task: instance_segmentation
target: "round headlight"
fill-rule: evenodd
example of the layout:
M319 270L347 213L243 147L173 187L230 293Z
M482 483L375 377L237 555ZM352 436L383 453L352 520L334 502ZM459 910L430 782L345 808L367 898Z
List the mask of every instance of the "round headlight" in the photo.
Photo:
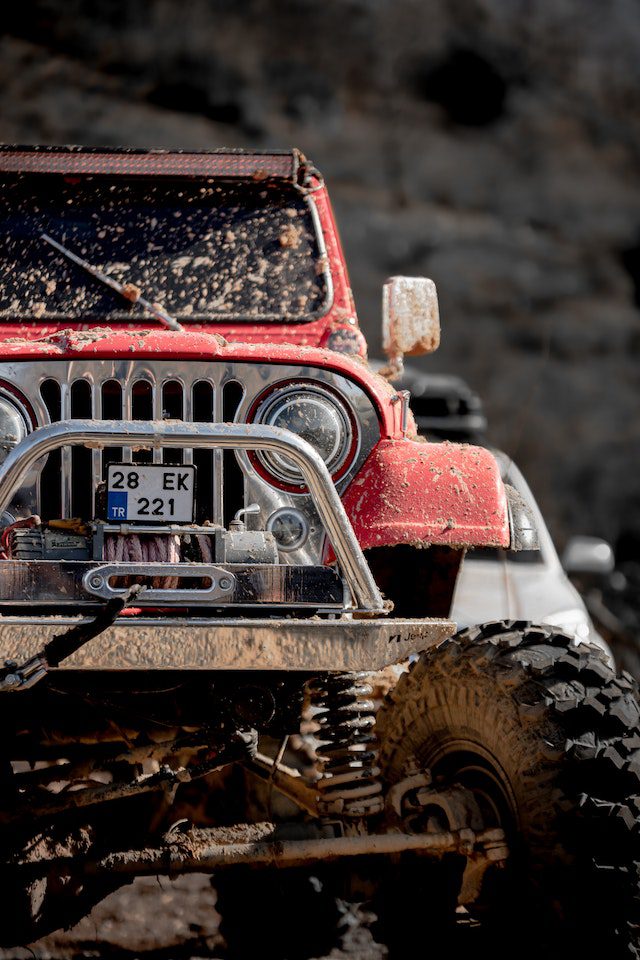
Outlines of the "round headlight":
M308 537L309 529L306 517L299 511L290 507L285 507L277 510L270 516L266 524L267 530L273 534L279 549L285 552L295 550L303 546Z
M332 474L336 474L345 463L352 445L353 433L350 417L346 409L334 395L320 387L309 384L296 384L270 394L258 408L255 418L256 422L288 430L310 443L323 459ZM258 457L266 468L278 479L287 483L300 484L303 479L301 472L287 457L277 453L259 453Z
M0 394L0 463L4 462L11 451L18 443L26 437L28 430L27 424L24 416L16 405L5 395Z

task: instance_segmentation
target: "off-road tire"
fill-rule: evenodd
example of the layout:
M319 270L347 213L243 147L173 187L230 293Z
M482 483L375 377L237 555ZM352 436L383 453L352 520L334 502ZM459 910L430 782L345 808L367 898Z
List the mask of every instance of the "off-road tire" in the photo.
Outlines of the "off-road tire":
M617 679L603 652L589 645L577 645L555 628L518 622L498 622L465 631L422 656L400 680L377 715L382 774L390 784L402 779L410 765L431 769L437 781L461 782L484 795L489 783L497 783L500 794L494 810L501 810L511 854L506 871L487 872L479 901L467 907L499 922L503 933L514 924L530 939L540 932L543 939L570 944L575 956L598 956L598 943L608 956L639 957L640 898L638 887L640 784L640 712L633 679L626 674ZM412 910L398 918L408 939L412 939ZM423 916L413 917L422 926Z

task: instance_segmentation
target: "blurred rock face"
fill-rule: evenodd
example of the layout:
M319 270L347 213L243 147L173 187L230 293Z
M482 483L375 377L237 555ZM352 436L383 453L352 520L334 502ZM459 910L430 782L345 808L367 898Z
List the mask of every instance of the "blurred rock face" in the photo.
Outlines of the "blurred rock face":
M389 273L427 274L438 283L444 340L439 353L420 362L424 370L459 372L486 398L493 441L517 457L537 493L555 533L592 532L611 537L640 526L640 369L640 7L632 0L603 5L599 0L337 0L331 2L246 0L127 0L127 4L95 0L22 0L5 11L0 70L3 98L0 140L202 148L221 146L300 146L326 174L337 209L361 319L375 352L379 344L380 287Z

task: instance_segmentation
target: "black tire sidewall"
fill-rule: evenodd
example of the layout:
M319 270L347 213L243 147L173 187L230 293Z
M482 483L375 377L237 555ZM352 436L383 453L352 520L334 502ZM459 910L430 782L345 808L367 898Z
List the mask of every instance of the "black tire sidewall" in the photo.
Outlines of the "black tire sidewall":
M602 704L613 704L616 696L630 698L614 686L615 677L596 648L576 655L571 640L552 628L530 628L522 624L499 624L467 631L423 656L400 681L378 715L382 773L391 784L399 781L413 768L442 770L448 762L450 777L455 750L477 750L501 780L512 811L512 821L504 824L511 855L506 870L489 869L478 902L469 905L470 912L512 923L534 920L540 927L590 925L590 914L620 900L620 920L610 921L619 930L636 907L626 908L622 901L631 903L635 854L615 837L614 822L605 818L593 829L582 814L584 795L592 792L597 799L624 799L627 788L613 764L601 767L599 757L582 763L571 737L593 736L600 754L606 751L615 723L607 706L592 710L584 704L601 693ZM593 862L603 854L610 855L613 866L629 873L629 897L610 892L601 897ZM573 677L581 677L586 694L573 705L571 685ZM536 673L536 660L549 660L552 666ZM616 877L611 890L619 890Z

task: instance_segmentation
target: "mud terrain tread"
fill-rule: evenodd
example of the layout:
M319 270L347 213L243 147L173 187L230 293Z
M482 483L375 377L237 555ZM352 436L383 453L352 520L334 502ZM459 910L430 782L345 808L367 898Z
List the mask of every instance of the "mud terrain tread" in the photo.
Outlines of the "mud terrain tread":
M533 716L550 708L558 714L582 708L585 720L593 711L600 716L607 715L607 737L600 736L594 748L598 754L612 748L630 754L635 744L640 751L640 712L634 684L615 678L599 648L589 647L590 656L574 657L570 645L574 642L554 628L549 626L544 633L545 649L540 649L541 628L527 633L518 649L513 649L527 624L500 622L489 626L488 633L477 627L462 632L422 655L409 672L403 675L378 714L376 727L380 741L380 755L389 780L395 780L402 774L397 765L405 763L404 750L401 757L396 757L397 748L405 744L407 731L398 725L398 708L408 709L418 720L426 677L432 682L434 669L447 679L468 675L485 676L487 663L491 663L501 685L512 690L522 716ZM579 726L572 724L572 736L565 742L564 749L569 750L580 742ZM601 665L605 667L599 685L593 681ZM552 684L546 678L554 666L556 670ZM640 770L634 778L640 794ZM523 679L523 665L528 676Z
M538 895L546 886L559 892L564 908L577 919L597 907L600 916L610 912L619 943L626 946L626 956L639 956L635 929L640 923L638 884L640 853L640 712L635 685L628 674L616 679L602 651L589 645L577 646L557 628L505 621L468 629L421 656L408 673L402 676L377 716L381 768L388 782L398 781L412 762L424 765L436 739L448 726L453 730L465 717L482 724L488 747L495 756L504 758L518 787L519 832L526 837L529 876Z

